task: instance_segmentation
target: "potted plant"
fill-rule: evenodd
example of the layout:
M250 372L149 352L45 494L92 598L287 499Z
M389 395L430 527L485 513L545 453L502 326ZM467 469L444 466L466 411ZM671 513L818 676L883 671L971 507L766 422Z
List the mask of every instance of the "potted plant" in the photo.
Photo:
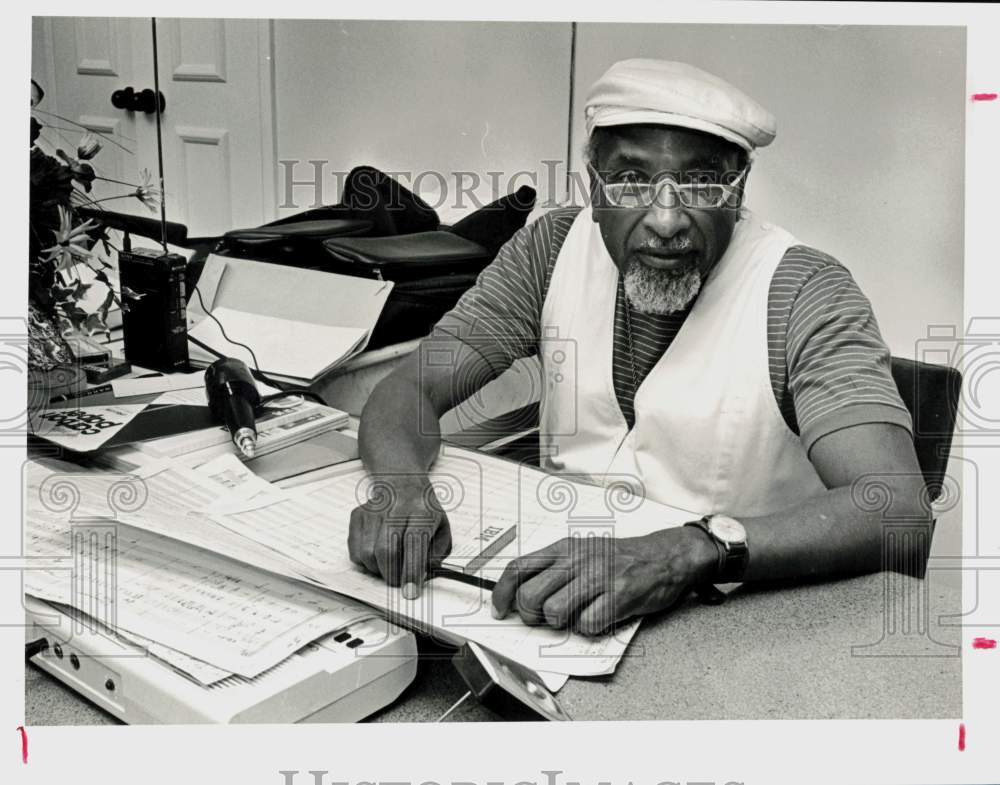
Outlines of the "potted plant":
M74 361L64 338L75 333L90 336L109 333L108 314L114 306L127 311L129 300L137 296L119 285L115 261L118 250L107 228L93 218L83 219L78 210L83 207L102 209L101 203L116 199L136 199L153 211L159 204L160 193L144 170L139 183L123 182L102 176L94 163L104 144L119 144L114 139L89 130L71 120L37 109L45 93L33 79L31 85L29 229L29 372L43 375L59 368L70 368ZM122 194L96 199L92 194L95 181L105 181L124 188ZM62 142L76 137L76 146L69 152L55 145L45 130L48 125Z

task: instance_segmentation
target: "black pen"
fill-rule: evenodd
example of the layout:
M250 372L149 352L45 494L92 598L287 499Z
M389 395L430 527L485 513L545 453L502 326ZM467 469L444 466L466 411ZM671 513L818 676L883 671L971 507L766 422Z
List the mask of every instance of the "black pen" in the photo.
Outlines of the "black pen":
M430 578L444 578L464 583L484 589L491 590L495 587L497 581L468 574L463 572L442 567L437 567L430 570Z

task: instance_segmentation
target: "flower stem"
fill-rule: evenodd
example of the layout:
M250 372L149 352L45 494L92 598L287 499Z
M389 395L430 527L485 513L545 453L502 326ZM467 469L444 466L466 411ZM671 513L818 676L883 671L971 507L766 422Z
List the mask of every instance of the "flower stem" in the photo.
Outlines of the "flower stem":
M31 110L38 114L54 117L62 121L78 127L86 131L89 131L115 145L131 155L135 154L133 151L121 144L111 137L99 131L93 130L70 119L57 114L48 112L36 108Z
M138 184L134 184L98 175L95 179L113 183L123 185L131 188L136 189L140 187Z
M136 194L126 194L122 195L107 197L96 200L91 200L89 204L94 205L104 202L119 199L133 198Z

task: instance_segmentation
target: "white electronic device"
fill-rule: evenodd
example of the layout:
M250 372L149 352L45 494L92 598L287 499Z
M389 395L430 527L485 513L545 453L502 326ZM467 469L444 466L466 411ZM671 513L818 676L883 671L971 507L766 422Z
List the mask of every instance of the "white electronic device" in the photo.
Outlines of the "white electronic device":
M251 680L235 675L208 686L201 685L136 647L80 623L48 603L24 596L28 627L26 640L46 639L48 649L32 657L32 662L120 720L130 724L349 722L359 721L395 700L416 676L417 650L415 636L380 619L368 619L321 638Z

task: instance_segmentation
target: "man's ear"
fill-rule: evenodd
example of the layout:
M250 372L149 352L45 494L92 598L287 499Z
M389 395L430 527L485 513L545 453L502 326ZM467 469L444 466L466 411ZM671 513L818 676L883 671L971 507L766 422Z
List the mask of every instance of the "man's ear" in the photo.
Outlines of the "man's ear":
M588 164L586 170L588 179L589 203L591 210L593 222L598 223L597 212L604 206L604 192L601 187L595 171L592 165Z

